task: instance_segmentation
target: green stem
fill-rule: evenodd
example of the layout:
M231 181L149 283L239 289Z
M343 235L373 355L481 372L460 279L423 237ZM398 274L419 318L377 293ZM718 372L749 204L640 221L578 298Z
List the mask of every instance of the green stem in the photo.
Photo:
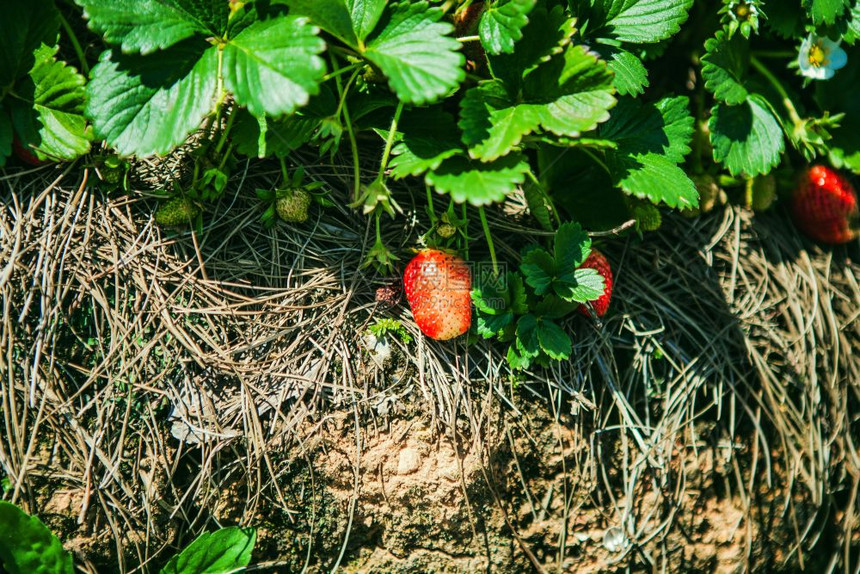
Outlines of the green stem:
M481 205L478 209L483 229L488 245L493 268L494 275L499 277L498 265L492 237L487 220L484 208Z
M227 151L223 155L219 164L219 170L223 171L225 165L233 150L234 145L232 143L227 147Z
M467 204L463 203L461 206L461 218L466 230L464 242L465 241L464 255L466 260L470 259L469 258L469 248L468 225L468 219Z
M746 180L745 185L745 196L744 194L745 202L745 207L748 209L752 208L754 195L754 178L751 177Z
M597 163L605 170L607 174L612 175L608 167L603 160L599 158L599 157L586 147L582 147L581 149L584 153L590 157Z
M356 69L348 82L346 87L344 87L339 74L334 77L340 100L335 117L339 117L342 111L346 129L350 143L350 147L353 161L353 174L354 180L353 201L357 203L359 199L361 190L360 171L359 155L357 143L346 100L349 88L354 80L357 76L359 69ZM336 71L340 69L333 54L330 54L332 68Z
M233 126L237 114L234 108L230 113L225 127L220 136L219 142L216 146L216 153L220 154L228 138L230 132Z
M376 243L378 244L382 243L381 234L380 223L381 215L379 210L376 210L374 214L375 216L375 223Z
M352 64L339 69L324 76L322 81L324 82L344 74L350 71L355 70L359 68L364 66L364 63L359 63L355 64Z
M534 185L540 192L542 197L549 207L557 226L561 226L561 221L551 197L546 192L540 182L531 170L525 172Z
M88 76L90 69L86 59L85 54L79 41L71 26L68 21L62 13L58 12L61 24L66 33L80 63L81 71L84 76Z
M355 69L353 73L350 77L345 86L341 88L339 86L339 100L338 105L334 114L334 117L339 117L346 103L346 98L348 95L352 85L357 77L360 71L359 69ZM340 79L338 75L334 78L339 85Z
M378 175L378 180L382 181L384 177L384 173L387 165L396 135L399 119L404 105L402 101L398 101L398 105L397 105L383 152Z
M433 201L432 192L429 185L425 184L425 186L427 197L427 201L429 214L431 221L431 225L436 224L436 219L434 205Z
M789 51L769 50L764 50L760 51L754 51L755 57L762 58L779 58L779 59L796 57L797 53Z
M782 99L783 104L788 112L791 119L795 126L802 124L802 120L797 112L795 107L786 91L778 79L771 73L769 69L765 66L753 55L750 61L754 68L766 78L779 94Z
M474 36L470 36L458 37L457 40L462 43L470 42L475 41L480 41L480 36L476 35L472 35Z
M282 179L284 187L288 186L289 180L288 171L286 163L285 158L279 157L280 166L282 175Z
M360 171L359 154L356 137L349 114L348 107L344 100L343 110L343 114L350 143L351 152L353 160L354 192L353 194L355 203L359 200L361 188Z

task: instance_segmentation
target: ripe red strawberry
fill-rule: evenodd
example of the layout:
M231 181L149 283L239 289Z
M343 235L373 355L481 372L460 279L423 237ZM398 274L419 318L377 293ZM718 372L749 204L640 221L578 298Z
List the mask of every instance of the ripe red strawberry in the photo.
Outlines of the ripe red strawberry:
M609 262L603 254L593 248L590 254L580 267L587 268L596 269L600 275L604 277L604 294L596 300L590 303L597 317L603 317L608 309L610 303L613 286L613 276ZM587 316L592 316L586 304L581 304L578 308L579 312Z
M435 249L422 249L408 264L404 273L404 289L416 323L423 333L432 339L443 340L451 339L467 332L471 323L471 277L468 265L460 257Z
M802 174L794 193L791 206L792 214L796 226L811 239L830 244L846 243L857 237L860 220L857 196L851 184L834 170L822 165L816 165L811 167Z
M39 166L48 165L49 161L39 159L32 151L23 145L19 138L15 135L13 138L13 152L18 158L18 159L27 164L33 166Z

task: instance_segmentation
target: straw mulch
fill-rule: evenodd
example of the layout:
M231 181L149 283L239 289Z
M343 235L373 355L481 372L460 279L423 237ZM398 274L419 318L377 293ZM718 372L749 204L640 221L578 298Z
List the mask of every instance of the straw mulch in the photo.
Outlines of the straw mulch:
M614 312L600 323L578 316L567 323L576 336L573 360L550 369L511 376L498 346L486 342L437 344L419 335L402 300L392 306L376 301L376 289L392 282L360 267L373 235L366 219L345 207L348 177L343 168L309 164L309 175L328 183L338 207L316 210L308 225L264 229L253 189L275 184L278 170L247 163L219 204L208 207L202 231L162 231L151 218L157 202L147 191L106 197L77 170L52 168L0 175L0 287L4 312L0 336L0 466L7 479L4 497L39 515L64 540L86 572L153 572L199 532L235 523L260 527L256 560L271 571L443 572L448 571L613 571L627 568L678 571L857 571L859 459L857 450L860 322L860 253L856 245L823 250L799 237L782 211L759 216L730 207L694 220L671 216L659 233L596 238L615 269ZM490 214L500 252L513 263L519 247L537 236L515 197L505 211ZM365 330L379 317L400 318L413 336L411 344L391 339L391 357L381 366L371 360ZM408 213L386 224L386 240L406 259L419 234L420 207L405 190L399 200ZM482 258L483 241L474 241L472 259Z

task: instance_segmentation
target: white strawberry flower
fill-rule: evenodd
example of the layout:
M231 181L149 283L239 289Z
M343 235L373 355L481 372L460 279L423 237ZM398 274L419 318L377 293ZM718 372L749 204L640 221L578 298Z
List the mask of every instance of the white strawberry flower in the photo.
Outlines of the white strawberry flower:
M825 37L819 37L812 34L802 41L799 53L798 62L801 74L808 78L818 80L826 80L832 78L837 70L845 66L847 62L846 52L839 45L839 41L835 42Z

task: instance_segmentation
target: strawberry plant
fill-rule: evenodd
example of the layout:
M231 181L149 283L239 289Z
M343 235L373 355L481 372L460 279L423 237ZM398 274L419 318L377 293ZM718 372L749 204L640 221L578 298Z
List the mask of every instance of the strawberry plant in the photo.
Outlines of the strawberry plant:
M0 500L0 569L11 574L72 574L74 570L72 555L64 549L62 543L37 517L29 515L13 504ZM172 557L161 570L161 574L227 574L244 570L250 563L256 540L256 530L252 528L226 527L213 532L202 533L178 554Z
M556 233L551 251L533 245L525 250L518 270L509 272L503 277L492 274L484 275L472 294L477 314L477 328L479 335L487 339L493 338L508 343L507 360L514 369L528 368L532 363L545 365L551 360L569 359L572 348L570 336L559 324L560 320L577 310L584 303L596 300L599 306L597 313L602 315L608 302L611 279L605 282L599 270L585 265L592 253L590 238L578 224L566 223L561 225Z
M4 4L3 17L0 21L0 51L4 55L0 60L0 166L4 165L14 148L21 160L34 165L44 161L71 160L89 152L91 135L84 117L85 93L84 89L85 79L73 67L57 59L59 30L62 17L51 0L34 0L26 3L12 2Z
M344 157L353 172L348 205L372 218L376 234L364 264L390 273L401 258L383 242L383 221L403 215L409 190L428 207L417 210L423 247L469 251L470 227L480 221L495 280L509 285L494 295L514 308L502 314L481 306L485 287L480 281L476 302L481 332L513 341L515 364L564 357L567 347L551 325L578 304L604 296L593 276L578 273L589 248L573 262L559 259L557 245L579 248L585 230L634 228L640 233L657 230L667 209L695 215L729 199L759 210L769 209L810 161L825 162L845 172L860 172L860 110L855 92L860 73L860 2L853 0L315 0L228 2L220 0L145 0L133 4L102 0L77 0L90 29L107 43L83 93L83 78L55 58L58 15L50 2L39 0L36 10L16 15L22 25L3 24L21 51L0 70L4 96L0 118L0 152L8 156L16 134L37 159L73 157L89 149L84 109L95 136L114 148L120 158L167 153L192 139L193 182L172 201L171 222L201 221L201 204L225 193L239 155L279 160L284 178L278 189L258 191L264 203L263 223L305 221L311 200L328 201L312 191L322 184L287 177L287 164L296 149L309 148L332 161ZM545 245L526 252L514 276L500 272L486 210L521 192L535 225L555 234ZM75 125L78 138L57 138L56 118ZM367 156L378 158L369 172L361 168ZM437 214L433 200L444 196L444 212ZM540 270L551 279L549 286L537 283ZM56 77L65 91L46 89ZM55 100L65 115L48 114ZM112 180L124 176L104 169Z

